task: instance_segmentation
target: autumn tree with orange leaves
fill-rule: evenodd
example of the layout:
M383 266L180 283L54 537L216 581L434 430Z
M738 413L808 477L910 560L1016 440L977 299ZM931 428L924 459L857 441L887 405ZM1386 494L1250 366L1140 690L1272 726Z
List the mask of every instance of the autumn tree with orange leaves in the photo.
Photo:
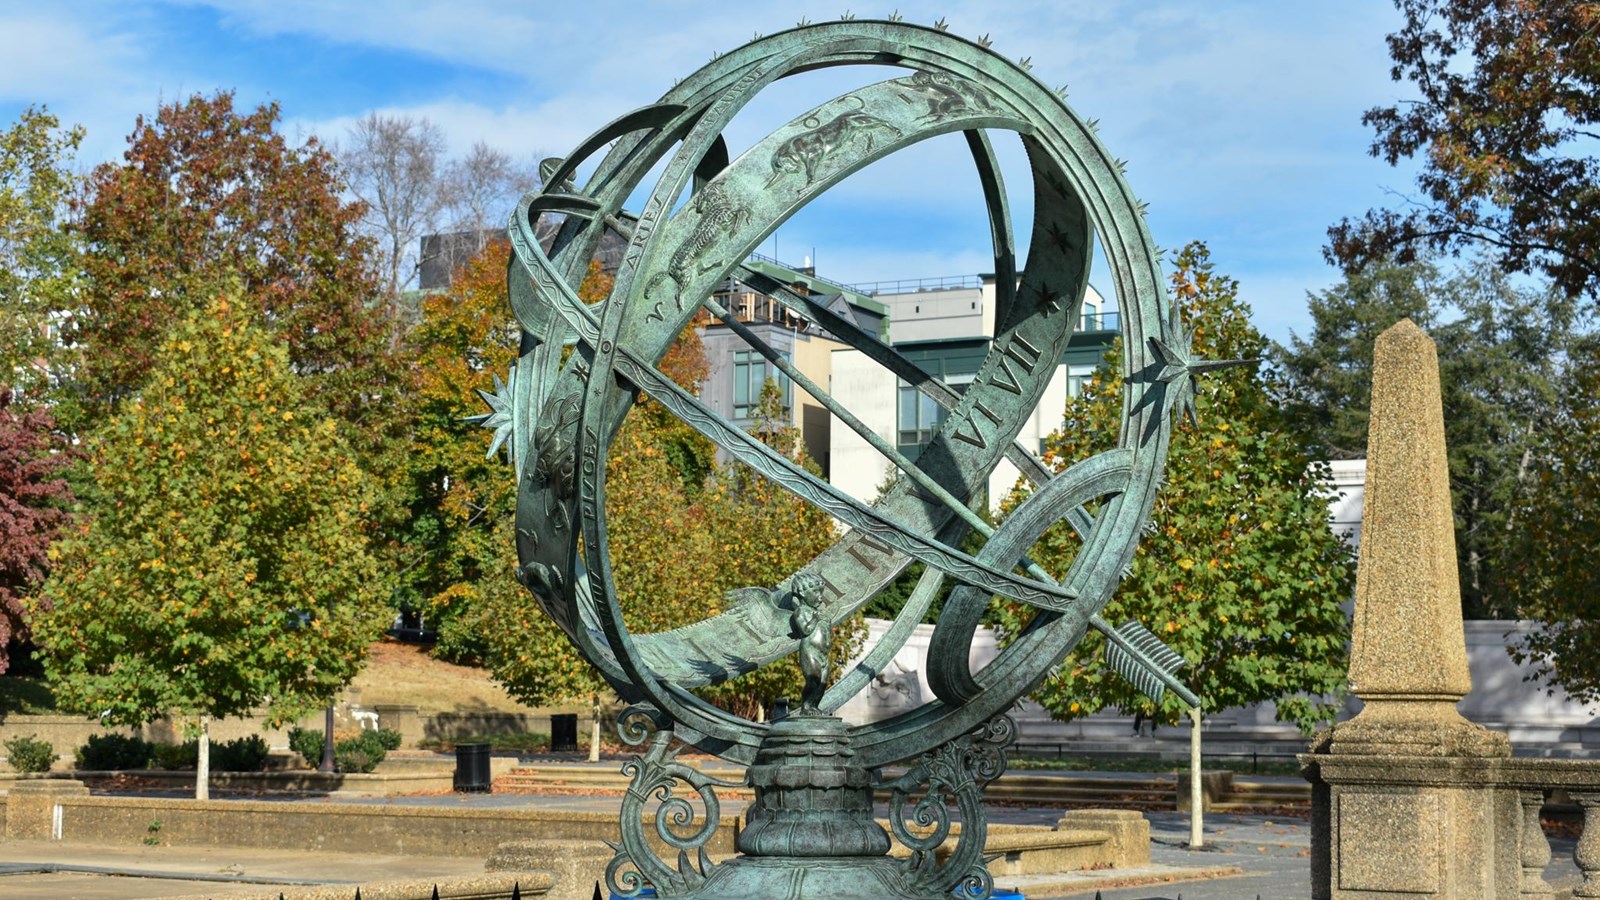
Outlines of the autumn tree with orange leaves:
M144 387L98 430L88 445L96 504L84 520L51 548L52 573L29 613L48 676L62 706L132 726L174 714L198 725L201 753L196 797L206 796L206 729L210 719L251 715L261 708L275 722L293 721L330 702L357 672L386 621L390 574L368 547L376 484L353 460L335 421L305 392L283 346L238 299L223 295L181 319L154 349Z
M486 459L492 434L462 420L484 410L476 392L513 364L518 333L509 315L504 283L510 248L497 242L461 268L448 290L424 301L423 320L414 334L421 414L414 451L422 521L432 522L418 532L434 542L417 544L427 575L418 580L419 609L440 631L439 651L457 658L481 659L515 697L534 705L581 697L604 685L512 576L517 561L512 537L516 486L502 460ZM716 464L714 446L645 395L631 413L613 443L608 463L606 513L614 573L630 627L640 632L666 630L705 618L721 608L726 590L753 585L773 585L833 541L832 520L752 474ZM791 661L707 691L711 699L750 715L780 696L797 696L801 676ZM709 369L696 331L687 327L658 365L680 385L697 392ZM589 303L607 296L611 279L593 265L579 293ZM800 452L791 434L784 452Z
M1505 271L1542 274L1567 297L1600 297L1600 157L1593 152L1600 116L1600 3L1514 0L1394 0L1404 22L1387 39L1395 82L1409 82L1417 96L1367 110L1362 121L1375 131L1370 153L1393 165L1415 159L1417 196L1404 198L1400 209L1373 209L1360 218L1342 220L1329 229L1328 259L1351 270L1393 259L1404 264L1434 251L1483 250Z
M279 133L280 111L275 102L249 110L236 110L232 91L165 104L153 118L138 117L122 162L105 162L91 172L75 213L83 274L77 307L68 312L65 338L79 349L76 368L57 414L71 430L90 430L141 388L169 327L208 305L221 283L235 283L238 301L287 348L291 370L342 424L343 436L367 456L394 418L388 413L399 399L384 313L372 303L379 291L371 241L358 232L361 206L344 201L336 160L314 137L296 146Z

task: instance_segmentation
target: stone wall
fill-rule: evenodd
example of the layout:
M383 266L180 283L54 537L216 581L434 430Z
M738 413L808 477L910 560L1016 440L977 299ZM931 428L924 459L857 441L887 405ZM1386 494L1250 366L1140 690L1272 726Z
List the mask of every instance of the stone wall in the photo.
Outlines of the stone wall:
M426 740L448 743L471 737L530 732L550 734L552 714L578 713L580 736L587 735L592 721L591 708L586 704L579 706L538 708L520 712L477 710L423 713L414 706L382 705L375 707L377 725L402 732L402 747L413 748ZM28 734L51 743L59 757L53 770L66 771L72 769L75 751L93 735L111 733L136 736L152 742L174 744L185 741L181 721L159 720L139 728L110 727L93 718L68 715L31 715L13 714L0 719L0 742ZM212 742L224 742L252 735L262 735L273 750L287 750L289 725L269 728L263 716L214 720L209 727ZM321 712L309 715L298 725L320 733L325 721ZM356 727L356 722L347 715L340 715L336 728ZM9 764L0 761L0 772L10 771Z
M8 815L7 830L28 829L33 819L59 823L54 838L73 844L136 845L150 834L151 823L158 822L161 843L177 846L246 846L270 849L382 854L408 854L488 857L500 843L513 840L559 840L596 845L616 838L617 813L527 809L473 809L240 801L201 801L143 797L62 795L48 798L49 809L27 817ZM717 858L732 856L738 818L727 816L706 849ZM653 832L653 814L646 829Z
M1505 648L1533 627L1527 622L1471 620L1464 623L1468 661L1474 690L1461 704L1461 712L1470 720L1508 733L1520 753L1575 756L1600 754L1600 704L1580 704L1558 691L1553 695L1530 677L1533 670L1512 660ZM1021 744L1071 743L1080 751L1143 750L1182 757L1188 753L1187 727L1161 728L1153 740L1131 738L1131 718L1112 711L1058 723L1039 705L1025 699L1015 715ZM933 626L920 625L878 679L840 709L840 716L853 723L878 721L932 698L926 678L926 656ZM1273 703L1208 712L1204 728L1208 752L1236 752L1255 747L1291 754L1299 751L1305 739L1293 724L1277 722ZM970 662L974 668L986 664L997 653L993 633L980 629L974 638ZM889 623L868 618L869 634L863 655L887 629ZM1353 696L1339 718L1347 719L1361 711L1361 702Z

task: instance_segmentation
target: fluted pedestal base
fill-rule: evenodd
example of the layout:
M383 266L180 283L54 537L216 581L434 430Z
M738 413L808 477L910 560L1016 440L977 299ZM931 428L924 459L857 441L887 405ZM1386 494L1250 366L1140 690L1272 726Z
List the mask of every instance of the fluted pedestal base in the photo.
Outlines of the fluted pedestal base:
M872 816L872 790L870 773L855 763L845 724L838 718L814 712L802 711L775 723L748 772L757 799L747 812L747 822L736 843L742 854L754 857L882 857L889 852L889 836Z

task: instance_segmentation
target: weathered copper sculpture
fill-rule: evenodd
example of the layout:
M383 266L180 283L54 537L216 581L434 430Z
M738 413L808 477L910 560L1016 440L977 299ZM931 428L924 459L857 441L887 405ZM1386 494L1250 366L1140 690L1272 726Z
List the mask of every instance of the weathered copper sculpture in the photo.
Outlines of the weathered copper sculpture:
M1190 377L1207 364L1190 361L1184 328L1168 308L1156 251L1119 166L1058 94L981 43L897 21L845 21L798 27L722 54L651 105L620 117L548 167L546 186L525 196L509 227L516 257L508 276L513 307L524 332L520 358L486 422L508 433L518 479L518 579L632 707L621 724L625 739L651 747L626 769L636 778L622 811L622 842L606 877L613 891L629 896L648 882L664 897L987 896L981 788L1002 772L1014 730L1006 710L1063 659L1090 626L1105 632L1113 666L1153 693L1182 688L1170 674L1182 662L1134 623L1114 630L1098 616L1129 562L1161 477L1172 415L1189 397ZM912 143L955 131L965 134L988 202L998 288L994 338L976 379L959 395L851 323L742 264L781 222L847 175ZM641 390L759 473L829 512L850 531L782 585L746 589L724 613L669 633L633 634L624 621L612 578L603 512L607 447ZM893 461L905 476L872 506L837 491L717 415L654 367L680 330L701 307L709 310ZM759 339L708 296L731 273L767 292L798 316L859 350L949 410L939 434L913 465ZM1097 235L1121 311L1128 385L1119 447L1054 473L1012 440L1044 392L1078 317ZM861 64L899 67L903 73L821 103L731 160L720 132L752 96L777 79L818 67ZM938 619L928 666L935 701L881 722L852 728L831 714L881 672L927 611L946 576L958 582ZM749 722L700 701L688 688L722 682L798 650L808 681L800 710L776 723ZM829 629L862 606L915 559L928 569L886 637L833 685L822 680ZM673 760L674 739L746 765L756 794L733 861L713 865L700 849L719 821L714 780ZM1020 134L1032 168L1034 215L1026 267L1017 269L1008 198L987 132ZM996 593L1036 608L1031 624L988 665L971 672L967 653L985 606ZM1016 465L1037 489L996 529L969 508L1001 458ZM573 291L607 227L629 238L610 298L593 307ZM1058 581L1025 558L1042 531L1064 518L1082 535L1083 547ZM889 837L871 816L874 787L892 789L892 831L913 853L903 862L888 857ZM650 849L640 818L650 795L659 795L658 837L680 853L665 861ZM637 216L621 205L663 159L666 165ZM549 254L534 237L541 216L563 217ZM704 818L693 835L694 809L670 791L680 781L704 801ZM951 835L952 804L964 822L955 851L940 862L933 851ZM956 549L968 528L988 537L977 555ZM911 765L903 778L879 784L878 771L898 761ZM582 188L572 180L581 163L605 151Z

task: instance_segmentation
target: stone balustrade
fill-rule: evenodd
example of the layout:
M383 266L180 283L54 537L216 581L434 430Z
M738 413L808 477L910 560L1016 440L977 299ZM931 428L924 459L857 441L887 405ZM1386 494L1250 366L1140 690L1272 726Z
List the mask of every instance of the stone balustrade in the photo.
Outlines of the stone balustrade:
M1543 877L1552 860L1551 848L1540 822L1541 812L1553 792L1563 792L1582 810L1582 830L1574 852L1574 861L1582 875L1582 881L1574 888L1573 897L1600 898L1600 762L1568 759L1511 759L1500 761L1494 768L1496 781L1508 792L1514 793L1518 802L1520 821L1517 829L1518 861L1521 867L1520 890L1523 898L1548 898L1554 895L1552 887Z
M1517 896L1531 900L1556 896L1544 873L1553 861L1551 846L1541 824L1541 811L1552 802L1569 801L1582 810L1582 831L1573 856L1583 879L1570 896L1600 899L1600 762L1575 759L1518 758L1365 757L1312 754L1301 757L1313 785L1337 784L1353 796L1383 796L1393 804L1408 796L1426 797L1438 790L1469 788L1495 797L1483 827L1490 858L1482 869L1496 885L1516 886ZM1394 852L1412 859L1433 855L1419 852L1438 841L1437 833L1395 845ZM1313 821L1314 833L1333 823Z

